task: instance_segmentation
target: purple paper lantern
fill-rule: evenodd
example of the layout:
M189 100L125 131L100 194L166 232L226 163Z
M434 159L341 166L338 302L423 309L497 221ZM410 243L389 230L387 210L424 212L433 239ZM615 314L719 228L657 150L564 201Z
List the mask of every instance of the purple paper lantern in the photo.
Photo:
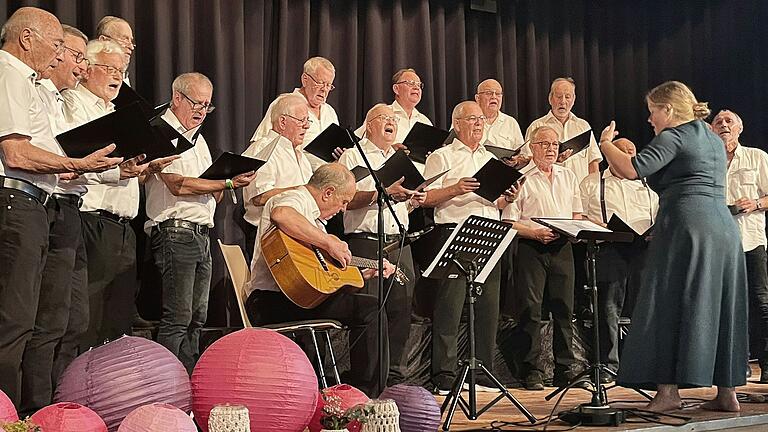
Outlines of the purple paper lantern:
M172 405L155 403L137 408L133 411L123 420L118 429L118 432L163 432L167 431L180 432L197 432L197 428L189 415Z
M0 389L0 425L7 423L12 423L18 421L19 419L16 409L9 397Z
M441 421L441 412L434 396L427 390L420 386L401 384L386 388L380 395L378 399L390 399L394 400L400 413L400 428L402 432L435 432L439 428Z
M99 414L106 423L110 431L116 431L123 419L136 408L153 403L168 403L188 413L191 407L191 388L188 373L179 360L163 346L147 339L136 337L124 336L105 345L92 349L76 358L64 372L59 380L54 399L56 401L71 401L85 405Z
M107 432L107 427L104 421L92 410L79 404L70 402L63 402L47 406L41 409L31 416L31 420L34 424L40 426L42 432Z
M197 364L192 375L193 409L196 421L207 432L210 412L214 406L227 403L246 406L249 412L251 430L255 432L299 432L304 430L314 412L318 395L316 375L305 353L290 339L272 330L256 328L246 328L223 337L210 346L203 354Z

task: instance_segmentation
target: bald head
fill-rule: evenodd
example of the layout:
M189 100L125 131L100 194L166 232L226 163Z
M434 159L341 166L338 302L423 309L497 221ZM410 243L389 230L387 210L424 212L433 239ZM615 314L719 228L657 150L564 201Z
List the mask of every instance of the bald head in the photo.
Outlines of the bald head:
M2 49L13 55L34 70L38 75L42 75L51 68L55 68L61 59L64 45L63 30L60 22L54 15L42 9L31 7L22 7L14 12L0 31L0 39L2 43Z
M356 190L355 185L355 179L350 170L340 163L331 163L320 166L314 173L307 184L307 189L313 196L320 210L320 219L326 220L329 219L341 211L345 211L348 204L354 196Z
M454 108L452 115L452 124L458 139L471 148L474 149L478 146L482 137L485 120L483 112L477 102L473 101L463 101Z
M503 96L503 92L501 84L496 79L486 79L477 86L477 91L475 97L476 102L479 104L485 116L489 119L495 119L501 107Z
M620 150L626 154L633 156L636 154L636 147L633 142L625 138L620 138L612 142Z

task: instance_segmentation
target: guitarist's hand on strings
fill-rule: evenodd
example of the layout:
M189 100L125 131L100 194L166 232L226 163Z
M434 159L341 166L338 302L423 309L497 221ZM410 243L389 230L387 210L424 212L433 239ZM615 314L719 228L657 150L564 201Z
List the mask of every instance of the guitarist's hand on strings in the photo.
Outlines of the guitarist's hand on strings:
M328 234L328 246L324 248L328 254L329 254L339 263L342 268L345 268L352 263L352 255L347 243L341 240L338 237Z

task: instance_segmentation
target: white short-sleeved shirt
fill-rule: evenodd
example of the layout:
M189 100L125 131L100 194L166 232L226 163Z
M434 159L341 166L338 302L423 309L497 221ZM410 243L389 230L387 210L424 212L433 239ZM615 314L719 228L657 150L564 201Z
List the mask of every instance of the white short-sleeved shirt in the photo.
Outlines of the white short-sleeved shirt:
M36 87L35 81L37 76L33 69L7 51L0 50L0 138L15 134L29 137L30 144L41 149L60 156L65 155L55 138L54 131L49 119L45 103ZM28 181L48 193L53 193L58 179L57 174L38 174L23 170L14 169L7 166L4 153L0 151L0 175Z
M730 205L740 198L756 199L768 195L768 154L757 148L745 147L739 144L736 148L734 155L726 174L727 194L727 203ZM743 213L734 216L740 231L744 251L750 251L760 246L766 246L765 219L765 211L757 211L749 213Z
M452 143L433 152L426 160L424 178L430 178L447 170L449 171L429 186L426 190L442 188L453 185L462 178L471 177L491 159L496 157L481 144L474 152L457 138ZM471 215L475 215L499 221L499 211L495 204L471 192L450 199L434 207L434 218L436 224L453 223L459 223Z
M398 117L397 124L398 128L395 140L395 143L403 143L408 134L416 123L421 123L432 126L432 123L429 118L414 107L414 108L410 117L397 101L393 101L390 105L394 113ZM354 131L357 136L362 138L366 129L365 123L364 123Z
M304 137L303 146L307 145L331 124L339 124L338 116L333 107L329 103L325 103L320 106L320 114L319 119L312 110L308 110L308 114L309 118L312 122L306 132ZM271 116L271 112L277 101L282 95L280 95L271 103L266 112L262 121L259 125L251 138L251 142L258 140L259 138L267 136L272 129ZM325 164L325 161L311 154L306 154L314 170L321 165ZM305 99L299 88L295 88L292 94L298 95Z
M145 184L146 198L146 211L148 219L145 223L145 231L149 231L151 227L169 219L180 219L210 227L214 227L214 215L216 207L216 201L213 194L174 196L158 173L150 176ZM202 134L198 134L194 143L194 147L180 154L180 158L174 161L161 172L196 178L212 165L212 158L207 143ZM161 118L186 138L191 141L200 126L189 130L185 129L171 110L167 109Z
M532 161L521 171L526 173L526 181L522 186L516 200L505 207L502 213L502 219L521 222L533 227L540 225L530 221L532 217L572 218L574 213L579 213L583 211L578 182L575 175L570 169L556 165L552 165L552 182Z
M264 165L259 169L255 180L243 189L244 206L246 211L244 219L256 227L260 222L263 206L254 206L251 201L254 197L276 188L292 187L306 184L312 176L312 167L305 152L300 152L298 157L290 140L281 136L273 130L264 137L252 142L242 155L254 157L274 140L278 138L276 146Z
M373 205L356 209L348 209L343 214L344 229L345 233L376 233L378 229L377 206L374 202ZM360 145L374 170L381 168L384 164L396 152L390 147L386 153L365 137L361 140ZM366 166L357 148L352 148L344 151L339 162L351 170L358 166ZM390 211L385 209L383 213L385 234L399 234L399 229ZM407 230L409 219L406 201L392 205L400 222ZM357 183L357 191L375 191L373 177L369 176Z
M314 198L306 188L305 186L286 191L271 198L266 202L259 225L260 227L255 244L251 268L251 278L246 284L245 289L248 295L255 290L280 291L261 253L261 238L274 227L270 216L273 209L277 207L290 207L294 209L309 221L317 225L320 229L324 230L323 224L319 222L320 210Z
M521 130L517 121L512 117L504 113L499 111L497 118L492 124L485 123L483 135L481 142L485 145L490 145L515 150L519 148L523 145L524 141Z
M603 173L597 172L589 174L580 184L580 192L584 214L592 220L607 223L615 213L636 232L642 234L653 224L658 210L658 195L640 180L632 180L622 179L613 175L611 171L607 169ZM604 196L606 215L605 221L602 214L600 178L604 178Z
M586 131L592 129L588 122L571 113L564 125L554 116L550 110L545 116L533 121L526 131L525 138L526 141L530 140L532 131L541 126L548 126L557 131L559 141L564 142ZM593 132L590 135L590 142L588 148L570 157L563 162L562 165L572 170L580 183L589 173L589 163L603 160L602 155L598 147ZM531 156L531 152L528 144L526 144L522 151L524 155Z
M83 197L83 204L80 210L84 212L105 210L118 216L131 219L137 216L139 205L139 186L137 178L125 179L114 185L99 184L87 186L88 191ZM82 85L78 85L75 89L69 89L62 92L67 121L75 127L105 115L115 110L111 102L106 103Z

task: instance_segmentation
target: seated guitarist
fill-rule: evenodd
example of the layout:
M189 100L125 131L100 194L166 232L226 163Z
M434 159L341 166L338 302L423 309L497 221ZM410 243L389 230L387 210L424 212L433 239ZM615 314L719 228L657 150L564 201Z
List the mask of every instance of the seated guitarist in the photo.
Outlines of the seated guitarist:
M261 238L275 227L294 239L313 245L325 251L344 267L352 262L352 255L346 243L335 236L325 232L322 222L345 210L355 193L355 179L351 172L341 164L331 163L318 168L305 186L284 192L269 199L266 203L259 223L260 227L251 265L251 279L246 285L248 296L246 307L249 318L254 326L298 320L317 319L335 319L351 327L350 341L356 341L363 328L367 328L357 345L350 349L351 368L347 382L374 397L378 368L377 360L377 300L375 296L342 290L334 294L314 309L304 309L291 302L281 291L267 266L261 251ZM395 268L385 260L384 276L389 277ZM375 269L362 270L363 277L367 279L376 275Z

